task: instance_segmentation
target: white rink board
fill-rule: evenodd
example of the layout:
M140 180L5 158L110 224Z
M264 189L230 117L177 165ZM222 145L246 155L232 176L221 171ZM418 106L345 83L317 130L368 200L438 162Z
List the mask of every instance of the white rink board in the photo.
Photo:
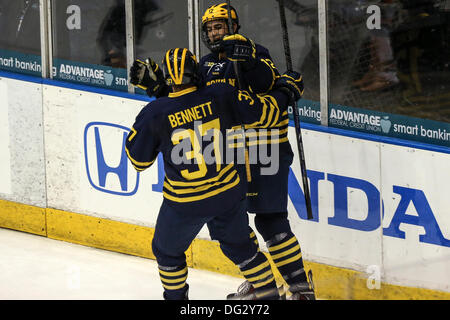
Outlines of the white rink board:
M394 284L450 291L450 197L448 196L450 188L449 154L421 150L314 131L302 130L307 169L325 173L323 179L319 181L317 191L311 188L311 196L318 192L319 214L319 222L304 220L299 218L291 200L289 204L289 214L292 228L300 240L305 259L358 270L369 274L376 270L380 272L382 281ZM347 188L348 219L342 219L342 207L335 204L334 196L336 187L343 189L343 184L338 184L333 176L330 183L330 174L339 175L344 179L357 180L369 186L368 182L378 189L382 203L379 207L378 215L372 214L373 219L368 219L369 198L362 190ZM298 158L294 159L293 169L301 186L301 179ZM295 129L290 127L290 141L295 141ZM297 157L297 147L292 143L294 151ZM337 220L329 219L337 215L341 217ZM419 238L420 234L428 236L424 239ZM381 211L384 206L384 219Z
M415 286L450 291L450 239L450 229L450 155L422 150L381 144L382 183L385 202L385 218L383 222L384 233L383 242L383 264L386 281L395 284L411 283ZM386 236L395 212L397 217L403 217L402 221L411 222L411 223L399 223L398 231L404 232L405 239L391 236ZM419 225L412 224L416 218L420 216ZM409 193L414 197L412 201L407 201ZM426 239L420 239L421 234ZM442 238L437 235L442 233ZM409 215L412 219L408 220ZM405 209L401 208L405 205Z
M41 84L5 78L0 78L0 148L1 152L0 159L0 175L2 182L0 182L0 199L41 207L46 207L45 182L45 173L44 148L42 122L42 91Z
M314 185L310 182L310 190L311 196L316 195L319 209L318 222L299 219L291 199L288 208L292 229L299 238L305 259L337 265L365 272L366 266L373 265L381 265L381 254L382 242L380 230L364 232L330 224L328 220L335 216L335 209L334 184L330 175L334 175L367 181L379 190L380 186L380 173L379 152L378 143L302 129L302 135L307 169L322 173L323 177ZM347 191L348 201L348 217L357 221L364 221L368 216L368 202L366 194L360 190L352 188ZM303 190L300 166L294 128L290 127L289 138L295 155L292 167L299 185ZM290 193L295 192L290 185ZM314 216L317 220L317 213L313 212ZM377 220L381 219L379 211Z
M157 165L140 174L137 186L138 174L127 159L119 166L124 155L123 144L124 135L128 132L136 116L146 102L53 86L44 86L44 109L46 121L45 131L47 166L48 207L96 216L118 221L153 227L162 201L162 193L152 192L152 184L157 183ZM120 185L120 177L124 181L126 185ZM113 168L120 167L120 172Z
M11 182L11 164L10 157L11 159L10 146L10 138L8 109L9 109L8 89L7 82L1 79L0 84L0 150L3 150L0 154L0 194L4 194L9 195L12 193Z

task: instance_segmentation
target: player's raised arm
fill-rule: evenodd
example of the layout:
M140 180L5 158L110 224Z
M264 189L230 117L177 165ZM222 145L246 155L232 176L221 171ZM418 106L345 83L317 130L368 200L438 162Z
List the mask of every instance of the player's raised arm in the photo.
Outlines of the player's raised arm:
M151 108L151 103L142 110L136 118L136 120L131 129L131 130L126 139L125 150L132 164L137 171L143 171L152 165L157 159L159 142L158 135L153 134L152 126L155 126L155 122L152 116L150 106Z
M284 112L287 112L287 108L290 101L296 100L300 99L303 93L303 81L300 73L293 71L287 71L275 81L274 89L267 94L263 95L256 95L244 90L238 90L235 95L230 98L235 100L230 104L235 105L243 123L244 123L246 128L270 128L274 127L279 123L280 117Z

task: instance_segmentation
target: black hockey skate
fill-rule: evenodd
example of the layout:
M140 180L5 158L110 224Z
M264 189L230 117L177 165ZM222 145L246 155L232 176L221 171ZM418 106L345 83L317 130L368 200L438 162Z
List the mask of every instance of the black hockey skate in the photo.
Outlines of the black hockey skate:
M187 284L186 283L185 287L181 293L176 297L172 297L169 299L166 292L163 292L163 296L164 300L175 300L173 299L180 300L189 300L189 285Z
M249 281L246 280L240 285L239 286L236 293L232 293L227 295L227 300L255 300L257 296L254 296L255 290L254 288Z
M246 281L241 284L238 288L236 293L228 294L227 296L227 300L259 300L257 292L250 282L246 280ZM284 291L279 288L278 292L280 296L280 300L285 300L285 296Z
M291 285L289 289L292 294L288 299L289 300L316 300L314 289L314 285L313 281L312 272L313 271L309 270L308 275L308 281L304 282L292 286Z

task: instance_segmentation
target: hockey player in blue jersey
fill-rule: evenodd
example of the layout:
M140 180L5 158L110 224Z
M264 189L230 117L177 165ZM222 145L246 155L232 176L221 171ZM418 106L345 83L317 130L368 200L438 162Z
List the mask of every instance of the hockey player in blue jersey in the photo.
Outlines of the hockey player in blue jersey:
M143 108L138 115L126 140L126 153L136 170L141 171L151 166L161 151L164 162L165 178L163 190L164 199L157 219L152 246L157 261L165 299L188 299L187 269L185 252L202 227L208 222L211 238L219 241L221 250L239 269L256 290L248 299L279 299L279 294L269 262L248 235L248 216L246 212L246 182L244 165L233 157L227 157L227 143L223 143L233 128L246 124L250 127L265 125L274 126L278 124L281 114L286 111L289 99L300 96L300 81L292 80L300 76L295 72L287 73L278 79L274 90L267 95L256 96L246 91L241 91L227 84L198 88L198 63L188 49L177 48L168 50L163 61L164 77L171 90L167 97L156 99Z
M272 164L263 164L250 157L250 172L247 193L247 212L255 214L254 225L265 241L275 265L289 286L292 299L316 299L311 277L308 281L304 268L300 245L290 226L287 209L288 197L288 181L289 169L293 159L293 153L288 138L288 128L289 120L287 110L280 115L279 126L273 131L263 127L252 127L252 131L246 135L248 148L265 148L269 154L279 154L278 170L275 174L265 175L260 172ZM262 94L272 89L279 75L266 48L239 34L230 35L227 24L228 12L226 2L208 7L202 18L202 40L211 52L200 59L201 86L214 86L226 83L237 86L237 76L233 67L233 60L239 63L241 87L253 93ZM146 63L137 59L130 71L131 83L145 89L148 95L158 97L168 95L169 89L162 77L162 71L150 57ZM236 294L229 295L234 298L246 295L254 290L250 282L245 281ZM231 8L231 18L233 22L233 32L238 32L240 27L236 10ZM257 242L256 234L249 228L250 237ZM260 153L256 150L249 155Z

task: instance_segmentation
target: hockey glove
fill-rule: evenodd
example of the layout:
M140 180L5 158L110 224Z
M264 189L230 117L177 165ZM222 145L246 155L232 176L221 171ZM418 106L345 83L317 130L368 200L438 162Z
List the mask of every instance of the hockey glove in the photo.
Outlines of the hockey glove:
M144 61L140 60L135 60L130 70L130 80L131 84L147 91L148 94L152 96L158 96L158 93L162 90L164 82L164 77L160 67L150 57Z
M222 46L223 50L226 54L227 58L232 61L237 61L240 63L244 70L249 70L253 68L256 64L256 48L254 42L250 39L243 36L239 34L225 36L222 40Z
M275 87L281 89L285 92L290 96L291 101L297 101L303 96L304 86L301 74L297 72L293 71L287 71L276 80Z

